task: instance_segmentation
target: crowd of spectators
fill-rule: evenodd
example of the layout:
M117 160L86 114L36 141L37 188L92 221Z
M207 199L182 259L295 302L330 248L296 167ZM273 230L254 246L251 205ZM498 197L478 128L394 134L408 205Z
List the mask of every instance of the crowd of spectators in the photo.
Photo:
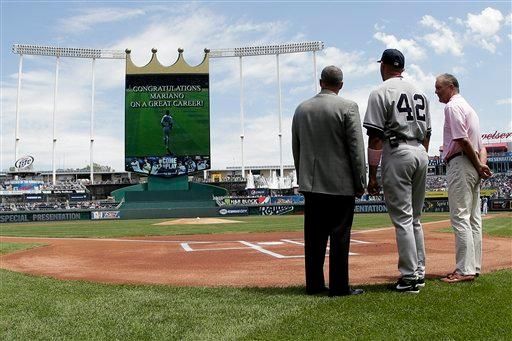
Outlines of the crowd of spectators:
M65 181L54 184L48 183L43 184L40 188L41 190L62 191L85 191L88 189L80 182L68 181Z
M504 173L497 173L490 178L482 181L481 185L481 189L486 190L495 190L495 191L491 198L512 198L512 174ZM446 191L447 187L446 176L427 176L426 189L428 191Z
M48 197L45 202L8 202L0 203L0 211L4 212L21 211L63 210L102 210L115 209L119 207L120 203L114 202L114 200L88 201L62 201L62 199L53 199ZM497 173L490 178L482 181L482 189L487 190L496 190L490 198L512 198L512 173ZM64 181L55 185L47 183L41 183L38 189L44 191L62 191L87 192L86 182L80 181L76 182L72 181ZM426 191L447 191L447 183L446 176L427 176L426 187ZM135 183L125 178L112 181L103 181L96 184L106 184ZM360 199L364 201L374 201L382 200L381 196L373 197L366 195ZM8 191L11 190L8 182L4 183L0 183L0 190ZM232 175L228 181L244 181L241 177ZM294 194L291 192L285 194L289 195ZM239 195L244 195L245 191Z
M492 198L512 198L512 174L507 174L502 173L500 174L494 174L492 177L482 181L482 189L494 189L497 191L493 194Z
M80 182L71 181L67 180L68 181L62 181L56 184L49 183L45 183L41 181L26 182L20 181L21 185L15 181L7 181L0 183L0 190L7 191L12 191L16 190L21 191L32 191L30 192L39 191L67 191L82 192L87 190L86 186Z
M119 178L115 179L109 180L101 180L99 181L95 180L94 185L105 185L116 184L114 185L123 184L136 184L140 183L137 179ZM82 184L88 185L90 184L90 180L88 179L84 179L83 181L82 179Z
M87 187L90 181L87 179L82 179L78 181L65 180L67 181L60 181L55 185L51 183L47 182L34 185L34 189L37 188L37 190L46 191L50 190L53 191L73 191L78 192L87 191ZM113 184L117 185L122 184L137 184L140 182L136 179L121 178L109 180L95 181L94 185L104 185ZM5 182L0 182L0 190L8 191L16 189L16 185L11 184L8 180Z
M429 191L446 191L447 189L447 185L446 176L427 176L426 183L426 190Z

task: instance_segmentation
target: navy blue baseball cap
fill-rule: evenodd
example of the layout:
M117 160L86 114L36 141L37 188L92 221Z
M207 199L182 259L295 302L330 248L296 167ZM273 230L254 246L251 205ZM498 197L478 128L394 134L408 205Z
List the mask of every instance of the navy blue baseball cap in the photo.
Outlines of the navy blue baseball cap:
M404 68L405 62L405 58L401 52L399 50L395 49L386 49L383 53L381 59L377 62L386 64L391 65L398 68Z

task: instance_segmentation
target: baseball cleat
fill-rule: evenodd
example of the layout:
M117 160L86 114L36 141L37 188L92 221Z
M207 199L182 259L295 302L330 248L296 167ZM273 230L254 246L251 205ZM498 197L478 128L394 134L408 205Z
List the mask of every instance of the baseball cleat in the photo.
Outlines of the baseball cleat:
M423 278L421 278L417 280L416 285L417 287L421 288L425 287L425 279Z
M405 293L418 294L420 291L419 287L417 283L419 281L415 280L408 280L401 278L400 278L394 287L394 290L398 292Z

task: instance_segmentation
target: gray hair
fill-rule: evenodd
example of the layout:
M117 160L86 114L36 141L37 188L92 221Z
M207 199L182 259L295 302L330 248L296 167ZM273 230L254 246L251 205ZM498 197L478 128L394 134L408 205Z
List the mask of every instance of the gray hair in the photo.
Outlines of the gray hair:
M343 73L341 69L333 65L332 65L325 67L322 71L321 76L321 80L326 84L332 86L339 86L342 84L343 80Z
M441 80L445 83L446 83L453 85L456 89L458 93L460 89L459 87L459 83L456 77L450 74L446 73L445 73L438 76L437 79Z

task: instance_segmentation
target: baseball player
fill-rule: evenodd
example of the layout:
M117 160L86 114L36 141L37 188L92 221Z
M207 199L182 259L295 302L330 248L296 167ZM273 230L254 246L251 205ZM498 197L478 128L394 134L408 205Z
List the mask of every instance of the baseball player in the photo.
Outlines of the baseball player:
M482 215L487 215L488 211L488 200L485 196L482 200L483 204L482 205Z
M173 126L173 119L171 115L170 114L169 110L166 110L160 122L163 128L163 136L164 146L166 147L167 151L169 151L170 141L170 133Z
M425 194L425 186L428 162L428 147L431 130L431 123L428 100L424 94L402 78L405 62L403 54L395 49L386 49L379 61L383 82L378 88L371 92L363 125L367 129L368 139L369 179L368 191L370 195L377 195L381 191L377 182L377 168L382 157L382 183L386 205L395 228L399 259L398 266L401 276L394 287L397 292L419 293L419 288L425 286L425 253L423 232L420 220Z

